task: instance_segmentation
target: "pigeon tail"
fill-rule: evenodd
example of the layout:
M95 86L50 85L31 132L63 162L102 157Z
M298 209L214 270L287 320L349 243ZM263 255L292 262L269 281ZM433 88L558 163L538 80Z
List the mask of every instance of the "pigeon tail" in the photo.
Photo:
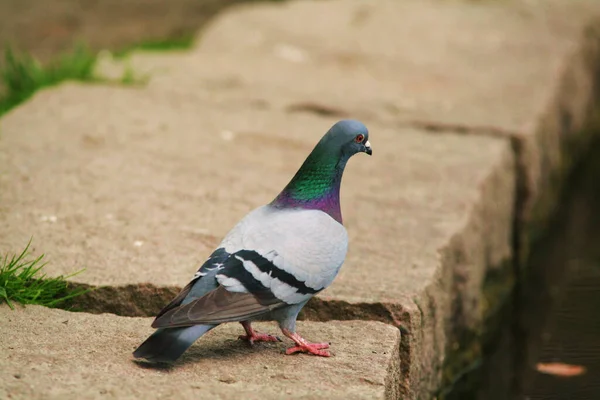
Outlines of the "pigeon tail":
M132 353L135 358L143 358L151 362L174 362L199 338L217 325L194 325L194 326L179 328L166 328L158 329Z

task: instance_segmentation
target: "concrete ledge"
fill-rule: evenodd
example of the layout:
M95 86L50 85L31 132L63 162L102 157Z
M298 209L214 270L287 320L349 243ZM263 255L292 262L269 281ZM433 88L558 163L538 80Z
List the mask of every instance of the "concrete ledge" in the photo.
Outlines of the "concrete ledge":
M236 399L241 397L253 399L310 398L355 399L394 398L399 377L398 352L400 335L397 329L383 323L358 321L350 322L300 323L298 329L313 340L331 340L335 356L327 359L307 356L285 356L280 354L288 343L257 345L253 348L236 339L243 331L238 323L223 325L208 333L191 348L177 365L170 369L150 368L132 361L131 353L143 337L153 331L149 326L152 319L118 317L110 314L98 315L52 310L34 306L12 311L6 306L0 306L0 397L33 399L98 398L202 398ZM275 324L257 324L258 330L275 332Z

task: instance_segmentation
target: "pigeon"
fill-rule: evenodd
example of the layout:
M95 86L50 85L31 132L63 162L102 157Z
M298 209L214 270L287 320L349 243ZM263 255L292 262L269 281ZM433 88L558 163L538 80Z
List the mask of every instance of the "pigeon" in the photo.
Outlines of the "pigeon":
M157 330L132 353L134 357L160 363L174 362L201 336L220 324L230 322L240 322L246 333L238 338L250 343L281 341L278 337L258 332L250 325L254 321L276 321L283 334L294 342L294 346L287 349L286 354L303 353L329 357L329 343L310 343L296 332L296 318L309 299L329 286L337 275L345 259L348 247L348 234L342 223L340 204L340 189L343 172L350 157L361 152L371 155L372 151L368 138L369 134L365 125L356 120L342 120L332 126L314 148L291 180L272 202L250 212L228 232L218 247L201 266L190 281L173 300L159 312L152 324Z

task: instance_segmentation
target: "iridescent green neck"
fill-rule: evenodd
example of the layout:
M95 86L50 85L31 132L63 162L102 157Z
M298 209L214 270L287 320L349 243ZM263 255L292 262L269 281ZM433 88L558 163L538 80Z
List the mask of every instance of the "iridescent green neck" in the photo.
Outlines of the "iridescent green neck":
M289 183L270 205L283 208L319 209L327 213L339 222L342 223L339 194L343 172L348 158L341 155L323 151L317 147L309 156Z

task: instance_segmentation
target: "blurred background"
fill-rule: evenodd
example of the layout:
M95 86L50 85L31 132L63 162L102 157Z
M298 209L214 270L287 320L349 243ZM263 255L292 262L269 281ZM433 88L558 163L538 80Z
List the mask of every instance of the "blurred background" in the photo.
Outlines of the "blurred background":
M54 0L47 2L32 0L19 1L3 0L0 4L0 29L2 51L7 44L33 55L42 61L48 61L60 54L72 50L75 42L81 41L94 51L109 49L113 51L124 50L145 43L189 43L201 28L217 13L236 3L248 3L253 0L180 0L169 2L157 0Z

